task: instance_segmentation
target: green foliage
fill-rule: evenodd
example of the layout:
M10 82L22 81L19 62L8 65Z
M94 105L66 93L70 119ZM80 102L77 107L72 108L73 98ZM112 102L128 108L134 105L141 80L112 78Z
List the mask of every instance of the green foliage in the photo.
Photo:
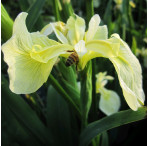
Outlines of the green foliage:
M3 40L5 41L10 38L12 34L12 30L13 22L11 18L9 16L7 12L3 6L1 3L1 21L2 19L1 24L2 30L1 28L2 32Z
M2 131L4 132L3 134L7 136L7 132L8 132L8 134L12 133L15 137L16 143L18 138L17 136L19 132L18 132L19 130L22 131L25 136L26 137L23 137L22 141L20 141L21 143L25 142L26 144L23 145L28 145L29 141L26 143L25 140L28 139L28 135L29 136L33 138L33 142L32 140L30 141L38 145L42 145L46 143L51 144L52 138L47 138L52 136L51 135L49 131L48 132L45 126L36 114L31 108L23 99L22 97L11 92L8 86L8 83L6 79L2 75L2 102L3 107L6 107L6 113L7 111L9 116L10 115L11 120L14 121L14 125L11 123L12 128L13 128L17 127L18 128L18 131L16 131L16 134L15 134L10 130L14 130L13 129L9 129L8 131ZM8 118L5 116L3 120L6 122L10 122ZM8 140L9 145L11 142L11 136ZM4 109L2 115L5 115L5 110ZM6 117L7 121L4 120L5 119ZM18 125L21 127L18 127L16 126ZM5 144L5 141L4 142Z
M92 141L90 140L99 134L105 131L116 127L119 126L133 122L144 119L145 117L146 119L146 114L147 110L146 107L142 107L137 110L139 111L133 111L130 109L131 110L122 111L107 117L101 119L101 120L90 123L84 130L81 134L80 139L80 146L85 146L87 145Z

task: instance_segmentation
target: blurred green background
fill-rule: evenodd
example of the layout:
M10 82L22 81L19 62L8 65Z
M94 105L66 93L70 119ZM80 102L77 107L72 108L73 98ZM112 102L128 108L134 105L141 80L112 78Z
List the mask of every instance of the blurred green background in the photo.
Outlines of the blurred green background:
M46 145L44 142L45 138L48 142L49 137L44 132L42 136L42 133L45 128L41 123L35 124L33 128L36 129L35 133L40 133L43 138L41 138L30 130L32 127L29 127L29 122L24 126L23 118L28 118L33 120L30 121L36 123L36 118L38 121L38 117L46 125L48 125L46 119L45 115L49 107L52 116L47 119L52 122L49 127L52 131L55 136L59 130L58 138L61 143L58 145L77 145L78 137L74 136L80 131L75 130L75 127L79 126L79 123L73 124L69 117L74 118L71 110L67 103L63 100L57 97L58 102L55 101L55 99L50 98L50 102L48 99L50 89L45 84L36 94L28 95L21 95L22 97L20 101L16 100L18 102L18 106L22 105L22 99L24 104L24 108L19 114L19 118L15 115L15 111L10 111L12 104L7 103L7 100L12 103L11 98L15 96L14 98L20 98L10 92L4 90L9 90L7 83L2 83L2 146L15 146L32 145L30 146L39 145ZM113 33L118 33L124 41L126 41L132 50L139 60L142 67L143 75L143 87L146 96L147 94L147 6L147 0L115 0L94 0L94 12L100 15L101 19L101 25L105 24L108 26L109 36ZM128 146L139 143L143 146L146 145L146 119L138 122L130 124L109 130L107 138L108 140L109 146ZM108 74L115 77L114 81L108 83L107 88L114 90L118 93L121 98L121 102L122 102L120 110L128 109L127 103L126 103L122 94L121 88L118 81L117 75L112 64L108 60L103 58L96 59L97 65L96 67L97 73L101 71L107 71ZM53 5L52 0L46 0L43 4L43 6L39 14L40 14L32 28L30 28L30 31L39 31L47 24L52 21L56 21L55 15L55 10ZM27 11L31 8L35 1L36 0L2 0L2 3L6 9L13 21L19 13L23 11ZM86 19L85 0L71 0L72 6L76 14ZM7 70L7 65L2 61L2 73L4 78L8 79ZM66 22L68 15L61 9L61 19ZM69 139L65 142L63 131L67 134L64 135L70 135L66 139ZM27 109L27 115L21 115L21 112ZM73 132L71 134L67 128L68 126L72 128ZM60 119L61 113L63 118L68 119L65 121ZM35 99L37 99L37 105L32 104ZM103 112L98 116L104 117ZM28 108L28 103L33 111ZM2 44L6 41L2 39ZM57 94L52 89L53 94ZM60 107L61 103L65 106ZM148 103L146 99L145 104ZM48 104L54 103L49 106ZM31 137L33 133L34 137ZM89 120L91 121L91 116ZM76 119L73 121L77 121Z

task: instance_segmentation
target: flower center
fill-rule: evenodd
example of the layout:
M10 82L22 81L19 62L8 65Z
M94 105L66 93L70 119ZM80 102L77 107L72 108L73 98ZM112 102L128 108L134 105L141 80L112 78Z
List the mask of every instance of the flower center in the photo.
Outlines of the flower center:
M88 53L87 52L87 49L85 47L85 41L81 40L74 46L74 48L77 53L80 59L84 54Z

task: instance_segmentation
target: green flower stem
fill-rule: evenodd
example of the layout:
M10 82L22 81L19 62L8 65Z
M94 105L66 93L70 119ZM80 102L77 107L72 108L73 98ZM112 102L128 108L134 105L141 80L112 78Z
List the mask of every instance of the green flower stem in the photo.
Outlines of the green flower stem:
M2 4L1 5L1 24L2 38L4 41L8 40L12 35L13 20L10 18L7 12Z
M91 118L93 121L97 120L97 104L96 89L96 80L95 76L96 72L96 59L93 59L92 62L92 68L89 69L92 70L91 75L92 73L91 77L91 81L92 85L91 83L92 88L89 89L89 87L88 90L93 94L89 96L90 100L89 98L90 101L88 101L88 104L90 104L89 106L91 106L91 114L90 113ZM87 0L86 3L87 20L87 24L89 22L91 18L94 14L93 0ZM96 136L96 140L95 137L92 141L92 145L95 146L98 144L99 144L100 136L99 134L97 138ZM91 101L92 103L92 105L91 105Z
M72 99L66 92L54 77L50 74L49 79L49 81L57 91L58 93L62 95L65 100L70 104L76 113L79 118L81 118L81 114L79 109L75 103L74 103Z
M87 65L83 71L81 71L81 90L80 97L81 105L82 121L81 129L83 130L87 125L88 114L91 106L92 98L92 61L89 61ZM88 22L92 16L93 14L93 1L91 0L87 0L86 3L87 19L87 24Z
M81 126L82 130L87 126L87 124L88 114L91 106L92 96L92 63L90 60L87 65L83 71L81 71L81 88L80 97L81 105L82 121L82 126L81 124L82 128Z
M54 16L55 14L56 21L59 21L61 19L60 16L59 7L58 9L59 5L59 0L52 0L53 4Z
M132 30L134 30L134 23L132 13L131 7L129 3L129 0L128 1L128 16L130 28L131 35L132 37Z
M95 76L96 72L96 59L93 59L92 62L92 99L91 114L91 119L94 120L92 121L97 120L97 113L96 115L97 111L97 104L95 103L97 103L96 99L97 101L96 97L97 99L96 94L96 80ZM94 0L87 0L86 3L87 16L87 20L89 23L89 21L94 14L93 1Z

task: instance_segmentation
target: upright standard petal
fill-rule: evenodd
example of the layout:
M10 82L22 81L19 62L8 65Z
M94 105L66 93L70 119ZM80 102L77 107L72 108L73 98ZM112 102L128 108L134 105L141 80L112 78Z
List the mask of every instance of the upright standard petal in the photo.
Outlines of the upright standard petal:
M71 44L74 45L80 41L81 40L83 40L85 32L85 23L84 19L76 15L75 18L71 16L68 20L67 22L67 26L68 30L67 37Z
M95 14L91 19L89 23L89 27L86 35L86 42L87 42L93 39L97 31L98 27L100 23L100 18L98 14Z
M104 87L105 87L105 86L108 82L108 80L112 80L115 79L111 76L107 75L107 72L98 72L100 73L96 74L96 79L97 77L96 84L96 93L97 93L101 92L99 90Z
M119 35L115 34L114 34L110 40L112 42L120 43L120 47L118 55L118 57L116 57L110 58L110 59L114 66L117 72L120 84L122 88L123 94L128 104L131 109L136 110L141 106L144 104L145 96L144 98L144 93L142 87L142 73L140 64L138 60L133 54L128 46L124 41L120 39Z
M98 28L93 38L93 40L104 40L108 39L108 30L106 25L102 25L104 26L98 26Z

